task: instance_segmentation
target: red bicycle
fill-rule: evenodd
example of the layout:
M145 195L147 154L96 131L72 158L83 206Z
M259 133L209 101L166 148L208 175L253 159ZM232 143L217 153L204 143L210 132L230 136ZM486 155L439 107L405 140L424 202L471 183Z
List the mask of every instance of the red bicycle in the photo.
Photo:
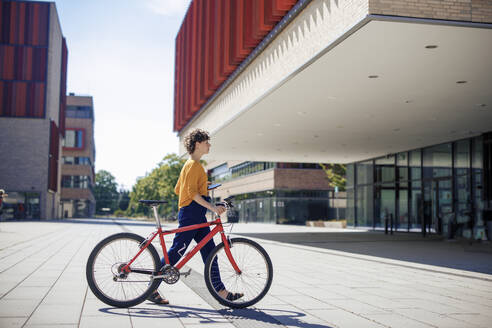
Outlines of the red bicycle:
M205 264L204 275L206 286L213 297L222 305L233 308L243 308L255 304L265 296L271 286L273 275L272 263L268 254L259 244L251 240L243 238L229 238L225 233L220 216L208 222L170 230L162 230L157 210L158 205L167 201L149 200L140 200L140 202L152 207L156 223L156 231L152 232L147 239L132 233L120 233L109 236L97 244L90 255L86 267L86 275L89 286L96 297L106 304L117 307L131 307L145 301L150 294L157 289L162 281L168 284L175 284L182 275L187 276L191 271L180 273L183 266L211 239L220 232L222 242L214 248L209 255ZM175 266L171 266L169 260L164 239L165 235L202 228L208 226L216 226L193 249L183 256ZM244 293L243 297L233 301L222 298L213 286L212 275L212 263L216 260L218 264L222 281L228 291L234 293ZM151 243L158 235L166 265L162 266L160 258L155 248ZM231 196L219 204L229 208L233 207Z

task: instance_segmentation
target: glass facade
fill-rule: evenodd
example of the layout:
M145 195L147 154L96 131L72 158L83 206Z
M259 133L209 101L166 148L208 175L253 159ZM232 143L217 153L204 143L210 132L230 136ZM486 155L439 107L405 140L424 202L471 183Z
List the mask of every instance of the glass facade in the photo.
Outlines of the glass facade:
M249 162L244 162L235 166L228 168L226 163L209 170L209 174L211 182L222 182L263 171L275 168L285 169L289 168L298 169L322 169L321 165L310 163L303 163L259 162L255 162L247 161Z
M8 197L4 198L0 205L0 218L7 220L40 219L40 193L36 192L8 192Z
M450 237L483 238L485 225L483 218L484 202L483 187L483 137L481 136L386 156L347 165L347 224L351 226L381 229L387 224L399 231L420 231L424 233L435 233Z
M229 222L256 222L267 223L296 224L305 225L306 221L311 220L320 220L335 219L337 216L341 218L345 217L345 207L335 208L333 205L333 191L295 190L297 191L283 190L269 190L260 192L235 195L235 209L228 211L228 218ZM339 192L336 198L343 200L345 197L345 192Z

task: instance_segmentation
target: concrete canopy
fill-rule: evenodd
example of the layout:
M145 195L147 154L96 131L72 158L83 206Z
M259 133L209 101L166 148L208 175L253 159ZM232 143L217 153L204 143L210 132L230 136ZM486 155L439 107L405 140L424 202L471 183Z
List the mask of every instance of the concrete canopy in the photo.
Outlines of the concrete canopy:
M477 135L492 129L492 30L483 25L476 27L461 25L441 25L407 21L384 21L370 20L335 46L304 66L232 119L218 126L212 133L213 150L209 156L214 160L233 160L347 163Z

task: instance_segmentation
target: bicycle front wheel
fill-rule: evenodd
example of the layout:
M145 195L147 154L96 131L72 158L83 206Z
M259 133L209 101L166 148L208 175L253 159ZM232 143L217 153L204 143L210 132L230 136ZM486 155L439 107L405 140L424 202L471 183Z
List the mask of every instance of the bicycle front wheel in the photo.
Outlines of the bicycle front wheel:
M209 291L216 300L223 305L232 308L242 308L250 306L256 303L264 297L268 291L271 285L273 277L273 270L272 263L268 254L259 244L251 240L243 238L234 238L230 240L230 250L233 258L242 273L238 274L234 269L226 254L224 244L222 243L215 247L208 257L205 267L204 275L206 284ZM226 290L232 293L240 293L245 295L235 300L232 300L221 297L216 289L221 286L220 281L225 286Z
M145 240L141 236L131 233L119 233L110 236L98 243L91 253L86 266L86 277L90 288L96 297L105 303L112 306L125 308L139 304L145 300L151 293L157 289L161 281L160 279L151 279L151 275L131 272L120 277L122 267L126 265L140 250L140 244ZM158 271L160 267L160 259L153 245L150 244L136 259L131 266L132 270Z

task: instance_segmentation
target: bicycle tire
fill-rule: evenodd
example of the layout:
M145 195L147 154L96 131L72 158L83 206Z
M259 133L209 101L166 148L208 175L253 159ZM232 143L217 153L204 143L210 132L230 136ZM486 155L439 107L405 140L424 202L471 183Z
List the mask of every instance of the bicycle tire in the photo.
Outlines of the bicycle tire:
M273 266L270 258L267 252L257 243L251 240L244 238L234 238L230 240L230 249L234 259L242 272L238 274L235 272L225 253L224 243L222 243L215 247L209 255L207 259L204 271L204 275L206 286L213 297L222 305L232 308L243 308L251 306L261 300L266 294L271 286L273 278ZM218 293L213 286L212 275L212 263L216 258L219 269L222 282L228 291L234 293L244 293L243 297L233 301L222 298Z
M91 290L97 298L108 305L123 308L132 307L145 301L150 294L157 289L162 280L160 279L151 279L149 275L137 274L130 273L126 279L115 281L113 280L115 267L127 262L140 251L139 245L146 239L136 234L130 233L119 233L109 236L98 243L92 251L88 259L86 267L86 276L88 284ZM132 267L155 271L159 270L161 261L158 254L154 246L151 243L139 256L132 265ZM135 281L133 278L144 279ZM130 284L126 289L126 284Z

